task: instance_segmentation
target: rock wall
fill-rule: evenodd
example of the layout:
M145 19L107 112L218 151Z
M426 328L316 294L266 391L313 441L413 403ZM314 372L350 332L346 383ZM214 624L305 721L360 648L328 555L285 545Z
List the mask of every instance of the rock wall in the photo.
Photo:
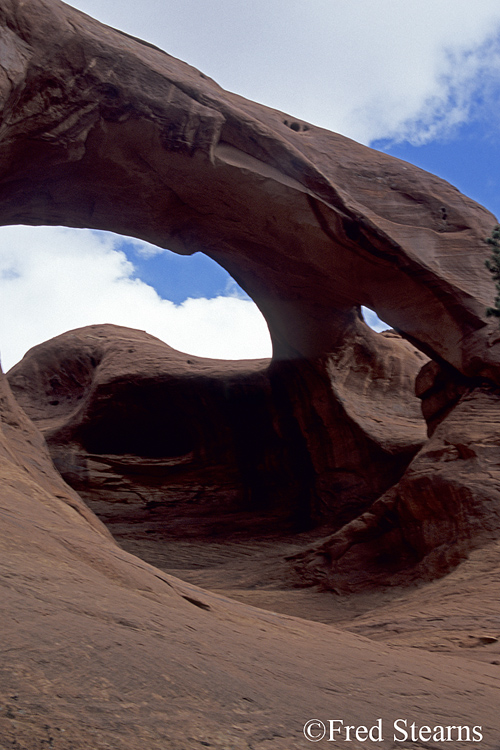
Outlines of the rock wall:
M499 508L499 335L483 315L495 292L483 266L494 217L438 178L341 137L223 91L202 74L148 44L108 28L57 0L0 0L0 222L96 227L136 236L183 253L204 251L223 265L257 302L269 322L274 348L273 362L219 364L179 354L143 333L105 326L74 331L34 349L8 376L22 409L0 375L0 585L0 732L3 743L16 748L191 750L196 747L287 750L304 746L303 725L312 717L342 716L355 726L382 720L389 743L394 718L404 716L417 725L480 726L483 750L498 748L498 659L492 660L498 632ZM375 618L357 623L366 638L325 625L260 610L176 580L119 548L103 525L54 469L41 431L60 470L109 522L151 530L152 517L181 534L210 533L226 514L255 532L273 523L318 524L330 533L290 560L300 583L320 583L334 591L427 579L443 574L477 547L496 542L471 562L465 586L459 569L448 587L433 584L400 602L400 613L378 606ZM399 332L380 336L368 330L359 316L360 303L373 308ZM423 651L437 619L437 637L458 640L455 655ZM396 650L371 638L395 620L394 633L404 632ZM412 393L418 370L417 387L429 425L429 440ZM407 633L416 629L426 635L413 640Z
M333 705L358 724L382 717L388 736L394 719L409 710L412 720L424 726L439 700L439 722L456 725L457 697L467 684L468 700L461 705L460 718L463 725L480 725L484 734L483 749L492 750L498 746L498 706L497 667L449 655L431 654L413 649L391 648L336 628L243 605L175 579L120 549L106 530L52 468L41 437L16 404L3 377L0 381L2 432L0 439L1 514L0 535L0 629L2 646L0 660L0 730L3 746L39 750L51 746L59 750L157 750L211 747L215 750L285 750L304 747L303 725L313 716L329 717Z
M129 524L136 529L180 535L227 534L239 530L304 529L322 523L337 528L349 521L396 481L424 440L424 424L411 388L423 356L397 336L367 335L367 341L380 340L380 351L368 349L361 339L346 343L336 366L330 359L314 366L262 361L222 362L181 354L147 333L110 325L77 329L34 348L8 373L9 384L19 403L45 436L55 464L63 476L109 524ZM393 356L399 346L400 358Z
M0 86L0 223L56 224L106 229L138 237L182 253L205 252L224 266L257 303L267 319L273 342L273 362L266 376L278 421L259 425L277 440L291 468L296 493L290 505L316 521L328 517L334 526L349 520L398 479L419 444L414 409L406 397L417 357L396 338L375 339L358 316L361 303L371 307L409 342L466 383L483 384L493 403L500 380L500 339L495 325L483 314L495 291L483 264L490 251L485 241L496 221L490 213L435 176L342 137L228 93L198 71L146 43L106 27L57 0L3 0L0 17L3 32ZM464 479L460 505L472 519L489 487L487 479ZM417 556L427 556L442 537L412 525L411 537ZM422 494L410 503L413 513L427 512ZM463 415L460 399L431 439L450 419ZM86 442L94 451L100 438L87 426ZM180 452L190 443L180 428L176 435ZM408 521L402 504L397 522L402 529ZM95 413L100 436L105 412ZM496 526L495 512L480 525ZM463 501L471 492L474 502ZM443 474L436 461L436 476Z

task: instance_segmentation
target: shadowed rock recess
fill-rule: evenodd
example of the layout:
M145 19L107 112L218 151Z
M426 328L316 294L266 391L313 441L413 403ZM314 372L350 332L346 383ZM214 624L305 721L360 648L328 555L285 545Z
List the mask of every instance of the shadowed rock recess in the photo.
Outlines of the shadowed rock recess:
M498 659L492 660L499 628L500 512L500 333L484 316L495 290L484 265L495 217L437 177L332 133L224 91L205 75L149 44L105 26L57 0L0 0L0 223L89 227L135 236L185 255L203 251L227 270L255 301L268 322L273 344L273 360L221 362L181 354L146 333L104 324L69 332L35 348L1 382L2 640L0 742L20 748L80 748L281 750L304 747L303 723L314 716L366 725L384 719L384 747L393 747L392 720L434 725L462 726L481 726L483 749L498 747ZM236 546L270 538L274 547L266 586L315 587L355 602L320 624L260 610L175 578L119 548L105 527L126 547L148 537L158 551L181 540ZM360 306L372 307L393 329L379 335L365 326ZM488 608L483 617L474 597L488 581ZM382 599L370 613L377 591L399 591L398 600ZM277 593L270 609L287 612Z

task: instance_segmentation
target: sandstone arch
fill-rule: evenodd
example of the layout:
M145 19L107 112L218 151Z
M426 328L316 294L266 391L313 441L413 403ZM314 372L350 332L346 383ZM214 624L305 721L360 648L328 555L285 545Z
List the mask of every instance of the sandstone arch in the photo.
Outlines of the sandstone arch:
M360 321L358 305L366 304L449 371L451 380L460 372L470 386L491 387L500 380L497 330L483 317L494 291L483 264L489 250L484 242L496 220L490 213L438 178L338 136L228 93L204 75L151 46L100 24L59 2L5 0L0 11L3 30L3 70L0 93L3 110L0 132L0 222L5 223L54 224L105 229L139 237L184 254L202 250L219 262L256 301L270 326L275 358L270 372L284 395L282 409L298 428L302 452L311 462L310 495L315 497L317 518L352 500L350 486L334 482L349 469L363 478L365 507L396 482L419 445L414 407L403 408L420 364L399 339L381 341ZM375 412L370 389L381 371L385 380L384 421ZM421 543L418 554L424 556L455 532L447 529ZM386 363L410 357L412 363L395 373ZM375 454L383 469L373 477L366 458ZM338 438L338 424L348 424L348 451ZM434 380L422 393L435 392ZM341 362L350 375L339 376ZM469 534L467 522L459 534Z
M193 70L145 44L103 27L56 0L1 0L0 83L3 112L0 127L0 221L113 227L191 253L199 244L234 272L267 314L275 342L275 362L258 379L274 378L284 425L291 426L314 471L309 493L328 504L328 489L347 459L373 497L389 487L366 511L294 562L303 574L337 589L375 578L386 582L406 551L417 575L435 576L487 539L498 539L500 501L496 330L483 319L483 302L492 296L482 270L482 238L490 232L493 217L435 178L295 120L229 95ZM379 619L356 622L357 634L252 608L178 580L122 551L77 495L54 470L43 440L13 397L5 377L0 373L0 428L2 635L0 728L3 741L17 747L160 749L201 746L283 750L304 745L303 724L310 717L340 715L360 727L381 716L388 740L395 717L408 717L408 723L480 726L485 750L498 748L498 657L488 664L497 649L499 545L495 543L450 576L378 610ZM105 328L70 333L35 350L9 376L19 401L28 375L35 398L22 401L40 426L50 420L50 370L59 369L58 387L69 399L53 405L68 417L75 394L61 376L61 360L81 368L83 398L107 385L119 362L128 377L144 363L129 352L131 339L143 353L158 345L149 336ZM356 305L365 301L436 358L421 369L423 356L397 335L375 336L358 320ZM432 435L394 487L399 453L401 472L424 438L409 397L418 370L417 386ZM386 478L366 470L373 456L385 464ZM215 194L198 203L204 174ZM211 152L219 127L227 145ZM389 624L393 632L386 643L374 642ZM227 204L221 202L221 187L234 188ZM161 354L170 369L180 357ZM107 364L98 373L96 348ZM441 650L453 642L445 656L421 649ZM148 148L157 162L143 163ZM349 498L338 489L336 505ZM360 283L349 284L354 266ZM82 412L96 404L89 397Z
M108 229L142 238L185 254L201 249L225 266L257 302L269 323L277 357L314 356L333 350L347 327L358 325L351 307L365 302L391 324L462 371L477 371L478 364L470 354L471 341L489 361L483 346L484 308L491 298L491 285L482 268L487 249L482 242L494 223L494 217L446 183L418 169L319 128L293 123L283 114L228 93L194 69L147 44L111 30L62 3L8 1L3 6L5 72L2 81L1 222L60 224Z

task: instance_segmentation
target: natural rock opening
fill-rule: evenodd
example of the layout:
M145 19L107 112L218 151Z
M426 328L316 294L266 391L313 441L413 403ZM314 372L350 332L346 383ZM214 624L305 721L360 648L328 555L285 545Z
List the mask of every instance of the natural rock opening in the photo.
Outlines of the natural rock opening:
M361 317L368 326L374 330L378 332L382 332L390 330L390 326L384 321L380 319L376 312L367 307L361 306L360 311Z
M256 306L231 277L218 263L202 253L184 256L108 232L56 227L5 226L0 228L0 347L4 372L17 363L29 348L67 330L92 324L110 323L148 331L180 351L218 359L245 359L271 356L271 345L267 324Z
M3 0L0 10L0 222L56 223L114 229L185 251L204 247L238 277L266 314L276 347L273 362L223 364L183 355L140 331L104 325L71 331L33 350L0 384L2 656L0 729L4 746L85 749L288 748L304 746L304 730L338 715L364 735L376 719L389 743L396 717L424 743L480 738L485 750L498 747L499 477L499 336L482 314L494 291L485 285L483 241L495 219L438 179L314 127L299 131L286 125L297 120L223 92L211 80L147 44L103 26L56 0ZM131 430L163 426L168 404L188 410L188 419L175 429L159 455ZM45 441L13 397L12 390L43 432L60 472L83 493L134 556L117 546L104 526L53 468ZM359 316L360 304L375 309L404 335L371 332ZM377 585L435 578L469 556L451 575L423 586L378 589ZM163 532L179 541L145 556L145 540ZM318 531L283 534L294 513L295 528L318 523L327 536L318 540ZM337 594L368 585L361 595L339 596L300 584L319 583ZM430 426L428 438L413 391L416 382ZM243 559L260 547L254 566Z
M151 46L108 29L63 4L44 4L39 23L35 21L31 6L13 2L4 13L12 72L0 82L4 112L1 144L0 222L5 223L56 224L112 230L184 253L202 250L222 265L258 305L269 325L275 357L264 378L273 407L270 432L281 434L296 500L290 503L315 524L328 520L342 537L322 546L329 586L339 571L337 561L342 557L351 571L361 564L355 557L368 527L372 546L364 557L380 561L380 545L391 545L396 560L424 560L431 575L442 571L442 545L452 546L448 562L498 531L487 472L471 482L469 470L449 473L432 446L455 445L457 461L482 460L477 436L453 441L444 434L457 419L470 434L472 422L496 403L500 358L497 331L483 316L494 292L483 266L488 250L484 240L496 222L491 214L433 175L312 126L297 130L284 115L223 91L209 79ZM416 375L425 362L424 353L477 389L458 396L454 407L419 453L425 435L412 394ZM372 308L401 336L373 334L359 317L360 304ZM372 571L365 558L361 565L368 579ZM492 432L485 451L496 450ZM448 490L431 491L434 481Z

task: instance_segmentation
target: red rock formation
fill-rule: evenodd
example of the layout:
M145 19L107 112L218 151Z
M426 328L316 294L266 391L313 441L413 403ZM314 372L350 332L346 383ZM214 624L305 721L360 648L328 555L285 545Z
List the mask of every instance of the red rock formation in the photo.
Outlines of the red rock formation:
M18 397L44 430L61 469L76 483L110 480L114 495L129 491L146 461L150 490L156 465L207 452L235 474L233 511L253 479L261 458L275 460L284 494L263 510L283 518L285 496L291 493L293 510L342 527L294 560L301 575L336 589L440 575L474 548L498 539L500 527L497 490L500 337L483 315L495 292L483 265L494 217L438 178L333 134L223 91L205 76L150 45L103 26L57 0L2 0L0 11L0 223L57 224L108 229L142 238L185 254L202 250L223 265L256 301L269 323L275 354L267 373L261 365L207 365L196 359L192 380L186 359L142 335L127 333L127 342L107 329L73 333L35 350L10 376ZM308 718L342 716L352 725L405 716L409 722L481 725L485 750L498 746L497 660L478 669L469 660L387 648L325 626L260 612L178 582L119 549L101 524L53 470L39 433L15 404L5 379L0 380L0 417L2 618L1 737L17 747L190 749L199 745L259 750L303 747L302 725ZM422 433L408 391L422 361L401 338L370 333L358 315L359 304L366 304L435 361L421 373L417 384L433 435L416 455ZM253 454L233 422L237 404L261 441ZM498 549L492 542L487 549L491 586L498 580ZM475 644L495 643L495 634L470 635ZM192 401L206 396L209 409L192 411ZM224 411L221 394L229 384L231 409ZM273 461L264 474L268 491L273 478ZM158 422L166 421L176 428L159 433ZM454 606L460 614L460 590L454 588ZM442 619L426 601L430 620ZM210 429L217 434L216 446L206 439ZM170 399L155 412L166 391ZM241 467L250 455L246 479Z
M446 573L469 555L472 549L486 545L500 536L500 495L498 487L500 456L500 435L498 429L500 394L498 387L487 383L480 385L465 382L464 377L451 381L437 376L437 401L445 415L439 418L433 413L431 437L410 464L400 481L373 504L370 509L331 536L318 542L313 548L293 557L296 568L305 581L314 582L321 581L326 588L351 591L373 585L378 581L395 585L417 579L430 579ZM428 379L434 368L425 367L421 383ZM446 393L454 406L450 406L444 399ZM443 381L450 385L442 389Z
M373 488L384 489L380 474L394 477L395 463L390 458L388 472L373 470L392 426L381 427L369 416L377 436L373 445L363 412L368 399L358 398L339 409L345 347L361 347L377 365L377 344L358 316L359 304L366 304L436 361L476 383L499 383L500 340L493 322L488 324L483 314L495 291L483 264L489 250L484 240L496 222L492 215L443 181L416 168L331 133L226 92L201 73L148 44L108 28L56 0L4 0L0 13L3 35L4 76L0 79L0 99L3 111L0 135L0 222L96 227L137 236L184 254L202 250L226 267L257 303L268 321L274 348L272 391L284 394L288 416L283 429L292 436L291 455L298 443L310 466L305 471L312 517L323 518L325 509L351 506L345 518L373 498ZM400 344L386 340L384 357L399 359ZM410 458L408 435L397 437L406 461ZM332 425L342 422L342 441ZM428 549L422 537L419 550Z
M354 624L365 637L322 624L258 610L177 580L121 550L102 526L54 471L40 435L14 401L5 378L0 376L0 474L2 482L0 540L0 629L2 646L0 660L0 730L3 744L24 749L51 746L60 750L103 750L114 746L130 750L191 750L196 747L287 750L304 746L303 726L308 720L338 718L355 725L370 725L382 718L386 742L392 742L394 719L404 717L408 724L481 727L483 749L494 750L498 743L498 660L491 661L495 642L490 621L498 622L498 551L493 550L464 590L463 576L443 590L414 591L391 611L386 608ZM48 385L51 397L56 389L61 403L49 405L68 416L75 404L63 399L88 387L88 350L82 344L80 367L60 368L59 382L48 383L32 369L33 382L41 390ZM460 626L459 643L468 647L445 655L423 651L437 639L456 638L458 611ZM397 650L378 642L388 621ZM488 587L487 616L483 616L485 574ZM480 582L480 601L473 593ZM133 342L145 343L140 335Z
M2 377L0 410L3 431L0 455L1 491L0 562L1 583L0 730L3 746L39 749L52 746L60 750L104 750L111 747L126 750L192 750L197 747L246 750L285 750L304 747L303 726L307 720L340 715L352 724L368 724L382 716L389 739L394 719L403 715L422 726L432 721L456 726L457 705L461 724L483 727L482 749L495 750L498 733L497 667L447 655L433 654L402 648L394 649L329 626L254 609L174 579L121 550L52 469L40 446L40 437L13 402ZM458 705L457 698L467 685L467 701Z
M60 2L4 0L0 20L4 28L6 73L0 82L3 113L0 147L0 222L5 223L62 224L107 229L140 237L185 254L202 250L226 267L256 301L268 321L277 358L316 357L334 352L349 330L359 327L354 305L367 304L392 326L468 375L497 373L499 343L489 342L483 308L492 301L492 283L483 266L489 251L484 241L496 221L492 215L443 181L405 163L226 92L201 73L152 46L108 28Z
M269 361L222 362L183 354L144 332L104 324L69 332L33 349L7 375L17 400L45 435L55 463L64 478L87 500L103 519L116 523L147 526L148 533L191 534L217 534L290 526L298 530L321 520L339 528L396 481L424 440L424 425L411 389L423 357L397 335L373 335L345 342L343 349L326 361L323 376L280 363L269 369ZM312 400L296 400L301 390L315 394ZM308 424L317 425L314 434L307 431Z

